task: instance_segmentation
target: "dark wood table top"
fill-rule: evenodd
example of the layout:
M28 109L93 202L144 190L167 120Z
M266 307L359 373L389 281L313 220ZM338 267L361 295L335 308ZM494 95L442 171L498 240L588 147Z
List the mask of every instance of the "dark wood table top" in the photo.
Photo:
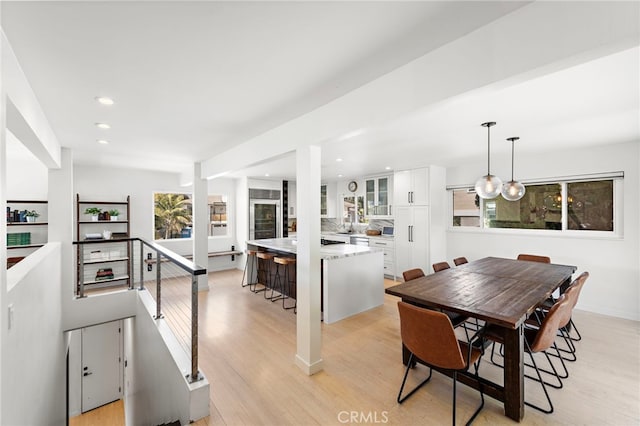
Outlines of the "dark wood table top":
M505 327L514 329L520 326L530 313L561 285L567 281L576 270L575 266L548 264L510 259L488 257L387 288L386 293L400 297L404 300L419 305L441 308L463 314Z

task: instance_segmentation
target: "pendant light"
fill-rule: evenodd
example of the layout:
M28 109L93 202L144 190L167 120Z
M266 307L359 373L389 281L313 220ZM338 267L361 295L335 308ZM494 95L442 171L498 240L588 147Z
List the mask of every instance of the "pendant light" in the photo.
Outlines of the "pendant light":
M502 186L502 194L503 198L509 201L516 201L522 198L526 191L525 186L520 182L514 180L514 142L520 139L518 137L511 137L506 140L511 141L512 165L512 169L511 180Z
M487 174L478 180L475 185L475 190L479 197L486 199L492 199L496 197L500 194L502 187L502 182L500 178L490 174L490 128L496 124L496 122L486 122L481 125L487 128L488 138L488 169Z

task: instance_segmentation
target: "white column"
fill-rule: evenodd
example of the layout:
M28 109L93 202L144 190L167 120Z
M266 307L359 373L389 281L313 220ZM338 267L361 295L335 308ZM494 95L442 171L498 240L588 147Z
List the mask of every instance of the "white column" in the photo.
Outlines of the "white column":
M49 169L48 178L48 242L61 242L62 250L62 296L63 304L70 302L75 294L74 266L76 257L75 252L76 248L72 244L74 237L74 209L75 204L73 174L73 156L70 148L61 148L61 167L57 169ZM79 240L80 236L75 236ZM63 310L63 314L68 310Z
M201 174L201 163L194 163L193 178L193 227L192 231L193 249L193 259L195 264L208 269L208 229L209 225L208 204L208 183L206 179L202 179ZM209 290L208 279L208 274L198 276L198 289L201 291Z
M321 272L320 247L320 193L321 171L321 147L312 145L299 148L296 152L297 182L297 241L297 351L295 361L298 366L309 375L315 374L323 369L323 361L321 357L321 297L320 280Z

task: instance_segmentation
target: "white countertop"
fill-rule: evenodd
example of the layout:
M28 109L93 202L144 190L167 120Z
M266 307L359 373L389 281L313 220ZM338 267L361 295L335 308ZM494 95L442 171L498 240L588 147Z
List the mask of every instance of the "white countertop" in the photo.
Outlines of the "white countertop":
M371 247L347 244L334 244L320 247L320 254L322 259L335 259L361 255L382 251L382 249ZM272 239L248 240L247 244L286 253L297 254L297 240L293 238L276 238Z

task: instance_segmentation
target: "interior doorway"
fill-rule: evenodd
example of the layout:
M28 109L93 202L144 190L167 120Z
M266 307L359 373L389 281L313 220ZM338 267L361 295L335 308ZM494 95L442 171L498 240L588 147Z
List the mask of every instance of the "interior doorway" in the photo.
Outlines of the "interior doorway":
M82 413L120 399L123 394L123 361L124 357L123 348L124 344L123 333L123 324L122 320L110 322L81 329L82 372L81 373Z

